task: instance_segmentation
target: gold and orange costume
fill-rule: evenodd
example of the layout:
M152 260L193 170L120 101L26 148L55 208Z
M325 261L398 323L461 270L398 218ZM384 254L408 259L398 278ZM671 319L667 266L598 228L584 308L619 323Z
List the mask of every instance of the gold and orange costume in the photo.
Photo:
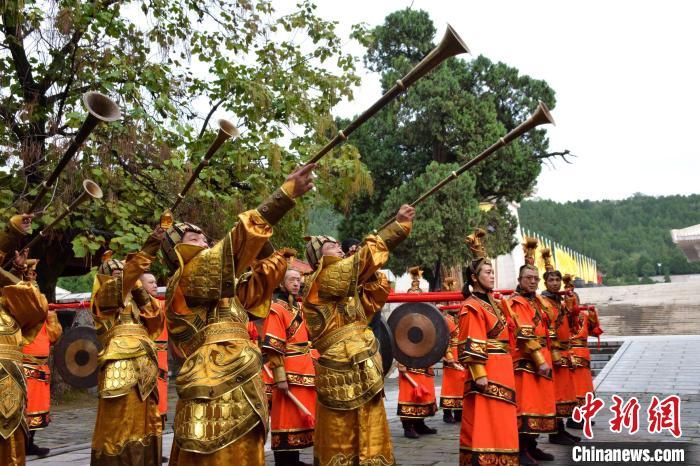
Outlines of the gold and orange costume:
M369 235L354 255L344 258L319 255L324 240L336 240L313 237L307 246L307 257L316 270L307 282L303 305L303 310L313 347L320 353L316 366L316 383L318 402L316 413L316 429L314 452L314 464L318 466L359 465L385 466L395 464L390 434L382 395L384 383L381 358L376 338L367 325L372 316L385 304L390 290L386 277L377 271L388 261L390 250L407 237L412 224L394 222L375 235Z
M469 367L464 387L464 399L460 437L460 465L483 464L493 464L514 465L518 464L518 435L516 398L516 385L510 348L508 323L502 302L497 301L489 294L473 293L465 302L460 312L459 337L460 344L459 349L460 361ZM485 389L480 390L473 380L483 376L487 377L488 383Z
M543 310L547 313L549 325L549 338L551 345L551 352L553 364L553 376L557 418L564 418L570 417L575 406L577 405L570 352L571 326L573 320L568 309L560 295L543 291L541 296L544 306ZM541 252L545 263L545 268L549 271L555 271L551 262L551 253L548 248Z
M51 375L49 364L50 346L57 342L62 334L62 328L54 311L49 311L47 317L33 342L22 347L23 359L23 367L26 380L28 397L26 410L27 424L30 431L46 428L50 422L50 381Z
M443 360L443 373L440 397L440 407L445 410L451 410L456 414L462 410L463 406L463 402L464 386L466 378L465 370L453 365L458 361L459 353L458 349L459 343L459 327L454 317L450 314L446 314L445 318L448 328L450 336L450 340L447 351ZM455 418L458 422L460 418L458 414Z
M516 396L513 363L510 351L513 331L506 302L495 300L491 294L473 291L465 300L459 312L458 339L458 349L459 361L467 367L463 389L463 405L460 436L460 465L465 466L488 464L509 466L518 464L518 438ZM469 273L478 276L482 266L492 264L487 257L483 241L486 232L480 229L466 238L473 256ZM483 389L474 382L481 377L487 377L487 384Z
M272 385L271 438L271 449L281 458L289 452L298 460L298 451L313 446L314 431L313 422L316 406L315 375L314 364L310 352L309 337L303 314L294 297L285 293L280 293L273 302L263 328L263 351L267 356L268 364L273 374L274 383L287 382L290 394L296 398L311 413L312 419L307 418L285 392Z
M256 343L250 340L247 326L249 313L259 318L267 317L273 291L284 275L287 263L283 252L278 251L265 259L256 262L256 257L272 234L272 227L295 203L284 189L279 189L259 207L239 214L237 224L212 248L180 243L186 231L202 232L197 227L187 224L178 224L168 230L164 246L166 257L177 268L169 283L166 297L168 334L173 344L186 359L175 381L179 397L174 420L174 441L170 459L170 465L264 465L264 440L267 431L268 413L264 387L260 374L262 369L262 354Z
M404 421L422 420L430 416L434 416L437 410L435 386L435 372L432 367L424 368L419 368L401 367L401 372L399 376L399 392L397 408L397 415ZM408 377L420 388L417 389L411 382Z
M572 362L573 372L572 377L578 406L582 405L585 400L586 393L590 392L595 393L590 365L591 358L588 346L588 337L591 335L598 336L603 332L601 331L598 318L596 311L586 310L577 311L578 302L578 298L576 294L571 297L566 299L567 306L575 313L575 328L572 332L570 343L571 347L570 351ZM571 285L570 289L574 290Z
M98 356L98 407L92 442L91 465L159 465L161 461L161 445L162 423L158 407L158 392L157 388L158 364L154 340L161 332L164 318L158 300L150 296L141 285L139 278L149 267L160 246L160 239L151 235L142 250L127 257L120 276L113 276L112 271L122 266L118 261L111 259L103 262L96 274L91 306L97 335L103 347Z
M397 414L401 419L405 430L416 430L419 424L423 428L425 418L435 415L437 410L435 384L435 372L432 367L424 368L415 368L399 365L399 391L397 407ZM410 293L422 293L423 291L420 287L423 272L418 266L410 267L408 271L412 278L411 287L405 292Z
M167 328L164 324L162 331L155 341L157 353L158 367L158 376L157 385L159 401L158 406L161 417L165 421L167 417L168 405L168 379L169 375L168 360L168 337Z
M31 343L39 332L44 324L48 309L47 300L32 283L18 281L15 285L10 285L3 287L0 299L0 395L2 406L0 414L0 464L11 466L20 466L25 464L25 443L28 432L25 415L27 392L22 364L23 354L21 350L22 345Z
M25 443L28 430L25 416L27 393L27 388L23 371L23 359L22 346L31 344L41 330L47 318L48 306L46 298L33 283L22 281L13 274L0 268L0 284L2 288L0 299L0 406L0 464L10 466L25 466ZM14 216L6 230L0 233L0 255L3 259L15 254L23 235L14 221L19 221L19 216Z
M512 311L512 315L518 326L516 339L517 345L512 351L515 374L518 409L518 421L520 433L534 434L551 433L556 432L556 410L554 394L554 385L552 380L537 373L539 366L544 362L552 366L551 353L547 346L548 332L548 326L545 321L546 317L543 303L535 296L527 296L516 293L510 300L509 305Z

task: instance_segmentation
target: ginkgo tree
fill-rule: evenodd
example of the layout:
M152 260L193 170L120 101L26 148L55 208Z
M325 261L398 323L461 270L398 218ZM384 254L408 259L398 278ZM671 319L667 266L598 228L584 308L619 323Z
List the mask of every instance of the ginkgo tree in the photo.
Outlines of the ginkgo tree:
M35 222L35 231L51 220L79 193L83 177L99 183L106 196L99 202L81 208L30 252L40 260L40 287L51 299L58 276L87 272L107 244L119 256L138 249L164 209L169 207L216 134L216 117L226 115L242 130L240 139L224 144L174 215L203 226L210 237L217 238L235 223L237 213L252 207L281 183L285 175L305 160L336 130L330 111L342 98L349 98L359 81L355 73L355 58L344 51L334 23L320 18L310 0L304 0L279 12L270 0L90 0L5 0L0 7L0 166L0 205L4 219L26 208L37 187L54 167L86 115L79 98L86 91L101 91L119 104L123 117L117 122L99 125L76 157L65 169ZM339 209L347 206L349 194L371 193L373 183L355 148L347 145L332 152L319 167L318 192L304 199L276 230L274 244L300 247L307 210L317 197ZM239 190L242 181L251 189Z

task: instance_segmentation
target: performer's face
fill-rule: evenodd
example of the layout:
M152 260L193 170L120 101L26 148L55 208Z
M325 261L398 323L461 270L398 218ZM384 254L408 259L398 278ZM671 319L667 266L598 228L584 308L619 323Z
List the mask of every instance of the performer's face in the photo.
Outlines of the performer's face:
M284 287L290 294L295 296L298 295L301 287L301 275L298 271L294 270L290 270L286 272L284 280Z
M548 291L553 293L558 292L561 288L561 284L562 280L558 275L554 274L550 274L547 278L545 284Z
M477 281L482 288L486 291L492 291L495 285L495 276L492 265L484 264L479 270L478 276L476 277Z
M321 248L321 252L323 256L327 256L344 257L344 254L341 247L339 243L335 242L325 242Z
M205 235L201 233L191 232L186 232L183 236L181 243L184 244L188 244L208 248L209 246L206 240Z
M158 288L156 279L154 275L149 273L147 273L142 275L141 280L143 288L153 297L157 297Z
M36 271L32 269L28 269L25 273L25 281L33 282L36 281L37 277L37 275Z
M519 279L519 285L524 291L528 293L532 293L536 291L538 286L539 280L538 271L534 270L528 268L523 270L521 275Z
M111 276L114 277L121 277L122 273L122 270L120 269L114 269L113 271L112 269Z

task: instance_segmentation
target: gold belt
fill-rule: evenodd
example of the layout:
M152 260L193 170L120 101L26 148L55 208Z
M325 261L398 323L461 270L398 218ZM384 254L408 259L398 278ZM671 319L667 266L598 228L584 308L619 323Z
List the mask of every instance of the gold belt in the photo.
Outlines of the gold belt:
M583 339L574 339L570 341L571 345L571 347L587 347L587 341Z
M12 345L0 344L0 359L11 360L11 361L20 362L22 361L23 354L16 345Z
M188 341L181 345L187 356L192 354L205 343L212 343L235 340L249 340L249 335L247 329L243 324L234 322L217 322L206 326L196 334Z
M308 354L310 351L310 346L308 341L303 343L287 343L286 348L286 355L294 355L295 353Z
M146 330L142 325L138 324L128 323L130 324L123 323L116 325L107 331L105 338L109 340L115 337L124 336L139 336L149 338L148 334Z
M42 365L47 365L48 363L49 357L47 356L36 356L27 354L23 354L23 363L25 364Z
M499 340L491 339L487 339L487 352L493 354L504 354L509 353L510 347L508 343Z
M353 334L364 332L367 327L362 324L351 324L342 327L322 337L314 343L315 348L321 353L325 353L330 347L338 341L342 340Z

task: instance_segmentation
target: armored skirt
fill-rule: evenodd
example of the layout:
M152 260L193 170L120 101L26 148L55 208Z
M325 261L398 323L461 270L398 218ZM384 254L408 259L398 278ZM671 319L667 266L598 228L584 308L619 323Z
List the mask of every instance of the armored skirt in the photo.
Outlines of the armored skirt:
M162 423L155 396L149 395L146 399L142 400L135 386L126 395L115 398L100 398L98 402L97 415L92 445L91 465L107 466L136 465L142 465L147 466L160 464L161 454L160 437L162 433Z
M364 466L391 466L395 464L390 433L382 396L380 392L366 403L356 409L348 410L337 410L326 407L319 403L316 412L316 432L323 434L315 436L314 457L314 464L321 466L359 465Z
M469 368L463 389L463 405L460 435L460 466L485 464L518 465L518 439L515 383L512 360L509 350L509 336L505 317L496 303L470 296L465 302L460 314L459 327L459 347L460 361L466 364ZM485 389L479 389L473 380L487 376L488 383Z

